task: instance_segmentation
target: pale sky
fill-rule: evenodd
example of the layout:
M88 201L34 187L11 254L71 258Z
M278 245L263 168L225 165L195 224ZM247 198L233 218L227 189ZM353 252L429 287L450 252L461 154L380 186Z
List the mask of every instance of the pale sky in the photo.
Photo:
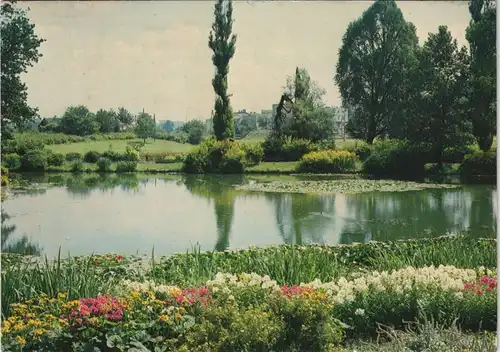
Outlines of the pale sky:
M157 120L180 120L210 117L214 102L214 94L211 82L214 70L207 42L213 18L213 1L104 1L66 2L40 1L36 2L24 2L19 6L32 8L28 15L36 26L36 32L47 41L41 45L42 59L24 76L29 90L29 103L38 107L41 117L60 116L68 105L85 104L93 111L124 106L133 112L145 111L156 114ZM279 100L287 75L293 75L296 66L307 68L313 80L326 90L325 103L340 106L339 92L333 81L338 52L343 35L349 23L359 17L372 1L234 1L234 19L233 32L238 35L235 55L230 63L229 84L233 109L255 111L269 108ZM470 17L466 1L397 1L406 19L414 23L421 43L426 39L429 32L436 32L439 25L447 25L460 45L466 45L465 33Z

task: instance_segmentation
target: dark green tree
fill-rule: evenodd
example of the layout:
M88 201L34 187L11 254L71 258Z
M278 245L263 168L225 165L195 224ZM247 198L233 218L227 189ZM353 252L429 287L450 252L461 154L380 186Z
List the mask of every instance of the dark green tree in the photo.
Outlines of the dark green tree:
M138 138L142 138L146 143L146 139L151 137L154 135L156 126L153 118L150 114L143 112L141 112L137 117L136 126L135 131Z
M432 152L433 159L441 165L443 161L443 153L446 148L463 146L468 142L467 137L470 130L470 124L467 118L467 87L469 68L469 57L465 47L459 49L456 41L451 35L446 26L440 26L437 33L430 33L427 40L417 55L419 63L414 77L415 89L412 97L413 111L411 119L408 119L406 136L413 143L424 147Z
M28 106L27 101L28 92L26 84L21 81L21 74L27 72L28 68L37 63L42 54L39 53L39 47L45 40L38 37L35 32L35 25L30 22L27 16L27 12L14 6L14 2L5 2L1 4L0 10L1 18L0 38L1 48L1 130L3 139L7 139L11 137L10 131L11 127L23 128L25 123L37 116L37 109Z
M217 0L214 9L214 21L209 36L209 48L213 51L212 60L216 70L212 83L216 96L213 120L213 127L215 136L217 140L221 140L234 138L234 122L232 108L227 90L228 84L229 62L235 53L236 35L232 34L232 28L233 22L232 15L233 9L232 4L232 0Z
M166 120L163 124L162 126L163 130L164 130L168 133L173 133L175 129L175 127L174 123L170 120Z
M202 121L198 120L191 120L182 126L182 130L188 135L188 143L195 145L199 144L201 142L203 135L205 131L205 125Z
M120 122L122 126L126 127L130 127L134 122L134 117L128 110L123 107L119 107L117 113L117 118Z
M60 128L63 133L82 136L89 135L99 132L99 125L96 120L95 116L87 107L83 105L78 106L71 106L67 108L60 122Z
M394 0L377 0L356 20L350 23L343 38L336 69L335 82L339 87L343 106L348 107L357 114L348 124L348 132L354 136L361 137L368 143L372 143L375 137L393 133L390 127L402 124L398 120L404 112L404 106L406 91L411 80L409 73L414 63L414 51L419 46L415 28L413 24L406 22L401 11Z
M469 8L472 18L466 32L466 38L470 44L471 62L471 75L469 84L470 114L473 130L472 130L480 148L484 151L490 150L496 130L496 21L496 7L494 1L484 0L474 0L469 2Z
M119 120L118 120L116 112L112 110L107 110L101 109L96 112L96 120L99 125L99 131L102 133L118 132L120 127Z

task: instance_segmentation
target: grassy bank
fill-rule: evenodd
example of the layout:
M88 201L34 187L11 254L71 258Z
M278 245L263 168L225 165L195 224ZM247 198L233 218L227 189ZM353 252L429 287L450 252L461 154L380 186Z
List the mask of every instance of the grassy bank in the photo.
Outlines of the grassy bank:
M114 254L39 261L31 264L19 256L2 254L2 316L3 350L36 349L40 351L65 350L70 346L93 347L111 351L110 345L120 350L158 346L164 351L237 351L306 350L311 347L315 351L399 351L405 347L439 342L455 335L454 346L493 346L493 335L471 335L453 325L455 318L463 329L495 331L496 327L496 263L496 240L480 240L465 236L399 242L358 244L353 246L277 246L225 252L193 252L158 258L124 257ZM411 330L404 332L404 321L420 321L418 334ZM379 326L386 326L387 334L380 340L373 340L380 331Z

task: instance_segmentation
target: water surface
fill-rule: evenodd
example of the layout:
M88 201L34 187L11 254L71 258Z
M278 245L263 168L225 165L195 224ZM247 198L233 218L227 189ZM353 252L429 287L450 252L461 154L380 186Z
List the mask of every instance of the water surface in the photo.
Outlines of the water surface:
M154 246L156 255L187 251L197 244L204 250L223 250L227 248L243 248L254 245L321 243L329 244L439 236L469 230L478 237L494 236L496 232L496 186L474 185L453 189L435 189L422 191L323 195L242 192L234 189L233 184L265 181L270 179L262 176L193 176L171 175L167 176L72 174L23 175L24 180L38 183L44 188L40 191L15 194L2 203L2 250L17 252L25 251L55 255L60 245L64 254L68 252L74 255L111 252L125 254L150 253ZM278 178L294 179L290 175Z

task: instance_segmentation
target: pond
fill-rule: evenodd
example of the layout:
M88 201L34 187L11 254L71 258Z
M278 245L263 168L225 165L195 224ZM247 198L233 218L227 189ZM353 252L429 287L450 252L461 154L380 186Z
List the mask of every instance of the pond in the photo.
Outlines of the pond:
M458 188L394 192L373 192L354 194L330 194L324 195L250 192L236 189L234 185L281 180L304 180L304 177L282 176L220 176L150 175L80 174L17 175L21 181L38 185L36 190L18 192L10 191L7 199L2 204L2 251L40 253L55 256L61 246L62 253L76 255L111 252L123 254L151 254L153 247L157 255L184 252L198 246L203 250L224 250L228 248L244 248L252 245L293 244L344 244L374 240L381 241L447 235L469 230L477 237L496 237L496 185L464 185Z

